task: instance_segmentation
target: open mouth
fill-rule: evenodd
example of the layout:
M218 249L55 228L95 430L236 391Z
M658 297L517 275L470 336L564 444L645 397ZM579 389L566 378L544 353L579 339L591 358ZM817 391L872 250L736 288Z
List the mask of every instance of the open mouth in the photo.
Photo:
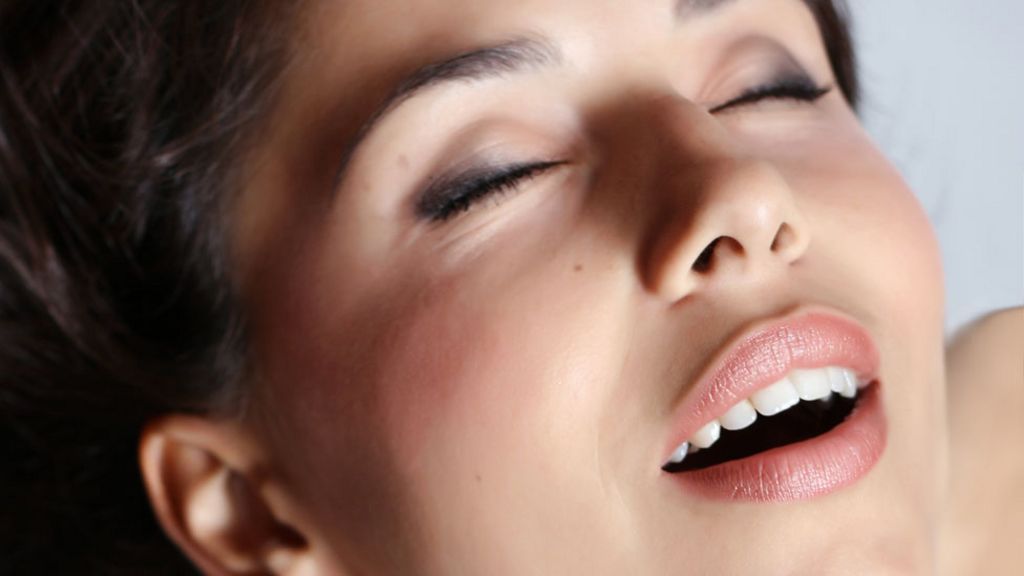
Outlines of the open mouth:
M854 321L824 312L799 313L755 325L726 347L695 382L670 417L669 441L661 454L662 478L667 478L690 496L732 502L789 502L829 495L864 478L880 460L887 442L887 420L882 400L879 353L867 331Z
M769 450L813 439L831 431L848 419L858 406L866 384L859 382L851 370L835 367L810 370L796 370L783 379L731 407L725 414L707 423L677 449L663 468L668 473L683 473L702 470L724 463L753 456Z

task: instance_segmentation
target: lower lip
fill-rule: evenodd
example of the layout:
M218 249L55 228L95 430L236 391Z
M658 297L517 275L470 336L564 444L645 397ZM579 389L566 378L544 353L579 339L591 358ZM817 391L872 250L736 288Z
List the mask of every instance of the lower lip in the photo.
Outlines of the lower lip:
M861 391L862 396L850 417L834 429L816 438L766 451L749 457L716 465L705 469L669 475L690 492L707 498L732 501L777 502L804 500L831 493L856 482L870 471L880 458L886 444L886 422L876 381Z

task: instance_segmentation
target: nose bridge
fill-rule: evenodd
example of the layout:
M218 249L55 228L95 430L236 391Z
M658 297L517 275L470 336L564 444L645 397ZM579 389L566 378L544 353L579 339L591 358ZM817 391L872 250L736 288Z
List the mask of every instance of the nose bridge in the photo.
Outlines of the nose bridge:
M675 94L658 94L649 98L648 109L649 118L644 123L646 129L650 131L659 147L655 153L669 167L681 168L693 166L707 165L712 166L722 161L727 161L738 156L733 139L722 125L711 115L700 106Z
M648 289L674 301L708 285L752 280L781 269L801 258L809 244L809 233L793 192L779 171L769 162L742 152L720 122L692 103L676 98L658 98L651 102L653 114L648 128L655 135L646 140L655 147L648 152L658 159L649 166L655 172L647 181L651 213L638 262L643 280Z

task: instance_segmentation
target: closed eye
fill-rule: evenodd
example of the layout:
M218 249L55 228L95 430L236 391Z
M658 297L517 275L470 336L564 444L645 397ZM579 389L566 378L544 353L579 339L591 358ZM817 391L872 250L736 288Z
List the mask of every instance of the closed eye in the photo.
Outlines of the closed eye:
M819 86L808 76L802 72L777 79L765 84L749 88L737 97L713 107L708 111L713 114L769 100L790 100L798 102L811 103L816 101L831 92L832 88Z
M540 162L515 163L495 168L472 169L450 178L442 178L435 182L421 195L416 207L416 216L422 220L438 223L447 221L469 210L482 200L517 191L521 185L551 169L563 165L564 161L544 161ZM831 92L832 88L820 86L804 73L796 73L748 89L738 96L722 104L713 107L708 111L714 114L771 100L790 100L803 103L812 103Z
M417 218L432 222L444 222L467 211L482 199L516 191L522 184L553 168L565 164L562 160L513 164L495 168L476 169L457 175L450 179L442 179L433 185L421 196L416 208Z

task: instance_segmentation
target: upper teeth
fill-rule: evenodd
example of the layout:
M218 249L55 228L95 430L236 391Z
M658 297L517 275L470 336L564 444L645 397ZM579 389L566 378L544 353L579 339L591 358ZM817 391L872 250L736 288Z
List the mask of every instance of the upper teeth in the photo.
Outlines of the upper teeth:
M676 464L681 463L689 453L708 448L717 442L723 429L736 431L746 428L755 422L759 414L766 416L776 415L794 406L801 400L810 401L827 399L834 392L846 398L855 398L860 385L854 371L845 368L829 367L809 370L795 370L781 380L752 394L749 398L739 401L719 417L708 422L675 450L668 463Z

